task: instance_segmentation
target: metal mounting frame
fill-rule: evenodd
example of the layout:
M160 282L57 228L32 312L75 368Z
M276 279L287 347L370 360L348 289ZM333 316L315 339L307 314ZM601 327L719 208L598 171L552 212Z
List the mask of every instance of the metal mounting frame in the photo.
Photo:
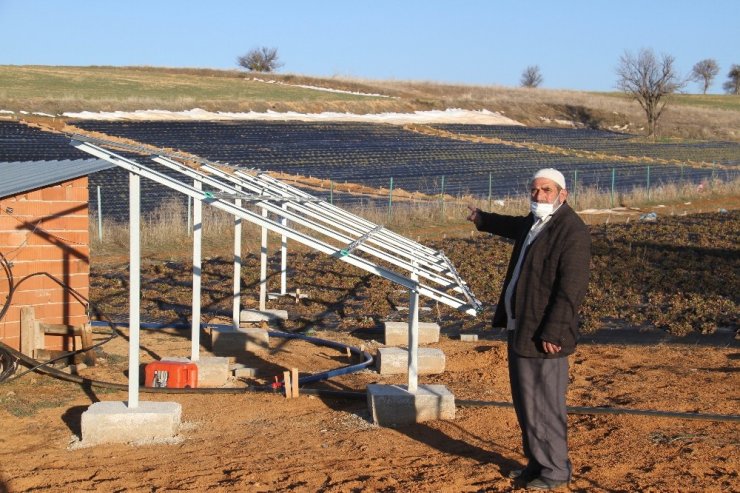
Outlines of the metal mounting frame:
M200 235L202 231L200 208L203 203L235 216L235 233L241 234L241 221L246 220L262 228L261 283L260 304L263 309L266 294L267 232L277 233L282 236L281 291L285 291L287 240L292 240L366 271L389 280L409 290L410 299L409 328L409 392L417 389L418 297L422 295L473 316L482 310L481 305L444 254L393 232L388 229L319 199L298 188L276 179L263 172L248 173L206 160L164 151L150 156L153 161L192 181L191 185L110 151L108 147L125 149L150 154L152 149L74 135L70 144L80 150L128 170L132 185L130 195L132 216L139 213L138 177L146 178L192 198L196 207L193 264L193 337L191 358L196 362L199 356L200 308ZM139 315L138 292L138 281L132 281L131 302L131 329L138 346ZM139 218L131 217L131 256L139 256ZM234 317L238 316L239 283L234 279ZM129 384L129 405L138 403L138 389ZM240 251L235 237L235 279L241 266ZM129 371L138 367L138 351L130 350ZM178 159L201 163L200 169L195 169L182 163ZM134 271L141 264L132 258L132 279L140 273ZM241 205L244 200L262 211L258 213ZM138 381L138 375L130 374L128 379ZM290 226L293 222L301 227L300 231ZM203 190L204 184L212 190Z

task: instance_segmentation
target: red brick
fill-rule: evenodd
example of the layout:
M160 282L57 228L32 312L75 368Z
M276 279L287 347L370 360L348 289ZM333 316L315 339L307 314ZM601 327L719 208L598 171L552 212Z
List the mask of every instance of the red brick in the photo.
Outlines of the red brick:
M74 231L87 231L88 227L88 220L86 216L52 215L54 216L47 216L40 219L35 219L28 222L33 224L33 227L29 224L25 225L25 229L34 229L34 228L52 232L59 232L71 230Z
M16 247L25 241L28 235L24 232L20 231L6 231L0 230L0 251L4 252L9 250L8 246L9 247Z
M88 191L87 187L77 187L71 186L66 189L66 200L71 201L79 202L83 202L87 205L88 197Z
M36 319L48 323L69 323L68 320L72 317L85 315L85 308L80 304L76 302L74 304L56 303L51 303L34 306L35 310Z
M2 341L9 346L16 350L20 350L20 337L18 336L7 336L2 338Z
M23 194L20 194L16 196L19 201L37 201L44 200L42 193L42 189L38 189L36 190L30 191Z
M11 326L15 324L19 324L20 320L20 305L13 304L9 308L5 316L0 324L6 326Z
M57 287L57 283L45 276L42 275L29 278L20 282L20 278L16 278L16 294L31 291L42 289L51 289ZM89 286L89 275L86 273L82 273L65 276L64 281L67 286L77 290L87 289ZM0 297L2 297L3 293L7 294L7 283L0 282Z
M66 200L66 191L64 186L58 185L53 185L40 190L41 198L42 200L53 201L61 201Z
M87 261L75 259L71 259L67 262L59 261L46 261L42 260L36 261L24 261L15 263L13 267L14 278L19 279L29 274L38 273L45 273L60 278L65 275L84 274L89 273L89 267Z
M22 247L8 256L16 263L24 261L36 261L40 260L47 261L81 261L89 262L90 249L86 246L77 246L73 248L63 249L53 244L39 245L26 244Z

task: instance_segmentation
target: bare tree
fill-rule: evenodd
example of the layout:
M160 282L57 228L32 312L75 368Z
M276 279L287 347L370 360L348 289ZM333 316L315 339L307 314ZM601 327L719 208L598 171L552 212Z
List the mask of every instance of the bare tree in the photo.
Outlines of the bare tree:
M715 59L705 59L696 63L693 67L690 75L690 79L697 82L703 83L703 94L706 94L707 91L712 82L719 72L719 67Z
M621 56L617 70L618 79L617 87L637 101L643 109L647 118L647 135L655 138L656 125L665 108L670 96L684 85L684 82L680 81L674 68L674 58L669 55L663 55L659 61L651 49L642 49L636 57L627 51Z
M539 68L536 64L532 66L528 66L523 72L521 78L521 86L528 88L535 88L539 86L544 80Z
M732 94L736 95L740 94L740 65L733 64L728 74L728 80L723 84L723 88L728 94Z
M278 62L278 54L276 48L260 47L251 50L244 55L237 57L237 61L238 65L250 71L257 72L273 72L284 64Z

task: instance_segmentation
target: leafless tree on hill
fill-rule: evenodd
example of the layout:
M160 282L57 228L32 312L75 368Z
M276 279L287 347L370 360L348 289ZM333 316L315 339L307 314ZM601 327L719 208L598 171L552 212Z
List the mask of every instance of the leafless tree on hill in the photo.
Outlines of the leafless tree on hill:
M740 94L740 65L733 64L728 74L728 80L723 84L723 88L728 94L732 94L736 95Z
M278 54L276 48L260 47L251 50L244 55L237 57L237 61L238 65L250 71L257 72L272 72L284 65L278 61Z
M521 86L528 88L535 88L539 86L544 80L539 68L536 64L532 66L528 66L523 72L521 78Z
M693 66L690 77L694 81L699 82L703 84L703 94L706 94L707 91L712 82L719 72L719 66L715 59L705 59L698 62Z
M617 87L637 101L643 109L647 118L647 136L655 138L656 125L664 110L672 94L684 86L686 82L680 81L674 67L674 57L664 54L659 61L651 49L642 49L636 57L626 51L620 58L617 70Z

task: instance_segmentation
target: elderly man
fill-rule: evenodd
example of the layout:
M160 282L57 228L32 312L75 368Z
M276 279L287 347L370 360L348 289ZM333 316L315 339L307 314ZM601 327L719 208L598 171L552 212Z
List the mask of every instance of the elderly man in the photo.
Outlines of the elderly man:
M566 201L568 195L564 176L557 170L549 168L537 171L531 180L530 193L530 214L523 216L510 216L490 213L471 207L468 218L479 230L516 240L493 321L493 327L506 327L508 331L509 376L513 402L522 433L523 449L527 462L526 467L508 472L510 478L525 482L528 489L551 490L567 484L573 475L568 457L566 395L568 380L568 356L575 351L578 334L578 311L588 288L590 257L590 234L588 228Z

